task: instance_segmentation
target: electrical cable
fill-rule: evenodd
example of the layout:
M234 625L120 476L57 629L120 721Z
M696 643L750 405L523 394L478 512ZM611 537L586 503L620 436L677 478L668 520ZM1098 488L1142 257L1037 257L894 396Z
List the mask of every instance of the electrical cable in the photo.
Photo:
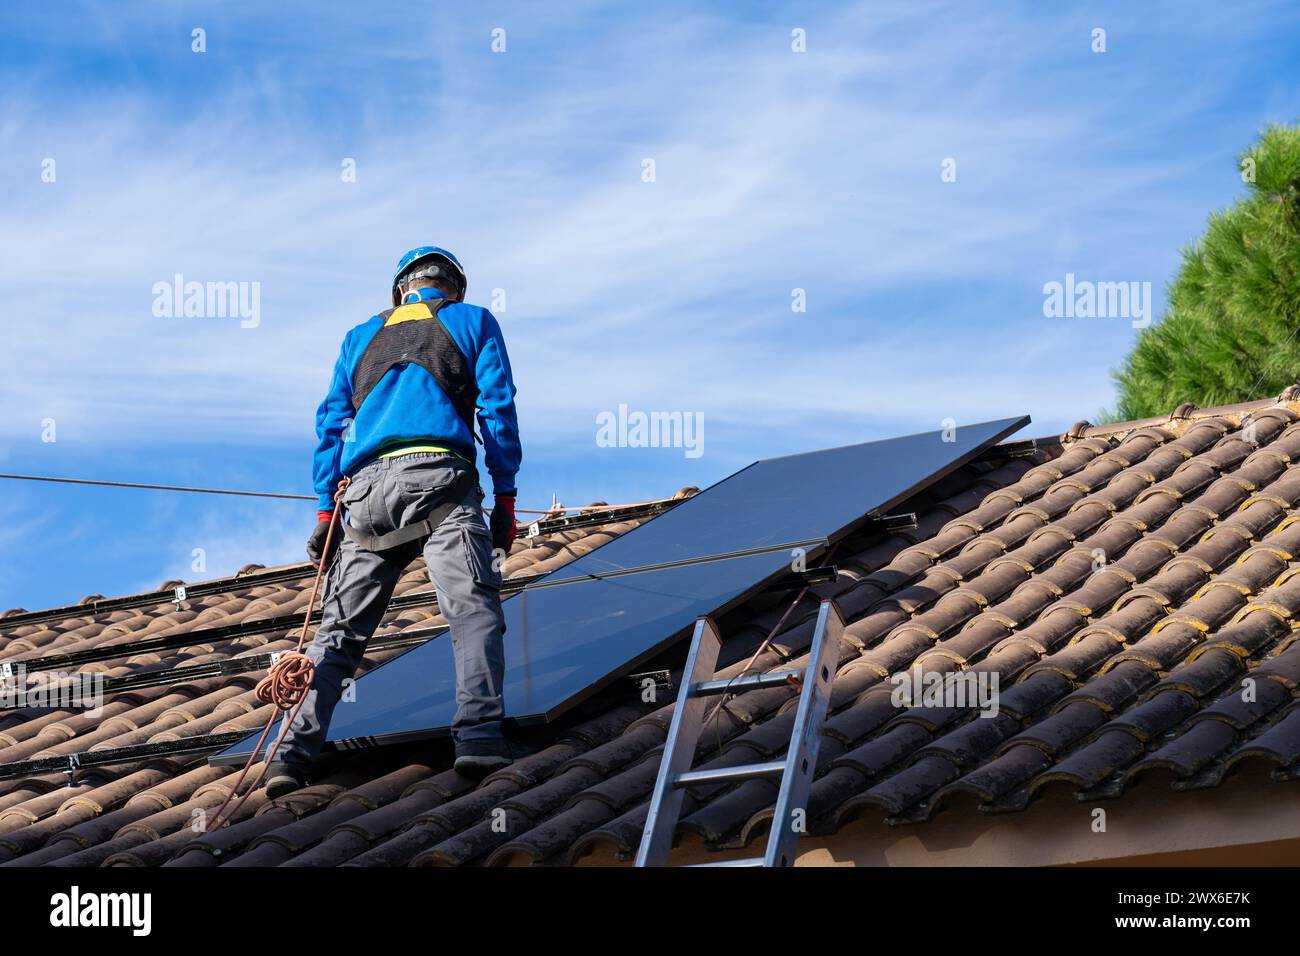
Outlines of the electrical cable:
M728 683L728 687L736 680L746 675L762 652L769 647L773 639L793 611L804 598L811 587L806 584L796 596L739 673L733 676ZM724 691L702 722L702 726L706 726L724 706L730 695L730 691ZM822 560L829 563L839 545L838 541L828 549ZM714 727L718 752L721 753L722 743L720 727ZM792 671L790 683L794 683L794 675Z

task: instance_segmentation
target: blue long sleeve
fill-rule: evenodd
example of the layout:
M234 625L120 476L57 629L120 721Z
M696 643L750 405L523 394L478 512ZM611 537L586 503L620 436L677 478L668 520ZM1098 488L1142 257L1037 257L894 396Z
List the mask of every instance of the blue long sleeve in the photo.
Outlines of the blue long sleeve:
M483 310L483 338L475 369L479 398L478 418L484 449L485 464L492 479L494 494L512 494L516 491L515 480L522 458L515 402L517 390L513 382L508 355L498 322L488 310Z
M328 393L317 409L316 419L317 447L313 460L313 476L314 490L318 496L318 510L331 510L334 506L333 498L343 474L343 457L346 429L350 424L353 410L351 378L348 368L348 342L346 338L334 367Z

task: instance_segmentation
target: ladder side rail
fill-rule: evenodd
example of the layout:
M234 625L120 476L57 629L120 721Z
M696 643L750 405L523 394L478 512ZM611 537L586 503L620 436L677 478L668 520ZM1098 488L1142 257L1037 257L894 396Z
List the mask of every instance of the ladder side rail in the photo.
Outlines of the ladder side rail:
M844 625L842 614L834 600L827 598L820 606L802 689L773 817L764 863L768 867L793 865L795 849L803 828L796 829L795 812L803 812L802 824L806 825L807 807L821 743L821 728L829 705L831 685L838 665Z
M683 790L674 785L674 777L690 769L703 728L704 709L709 699L695 693L696 685L714 676L721 643L716 626L708 616L702 616L697 621L669 731L665 741L659 768L635 862L638 867L666 865L685 794Z

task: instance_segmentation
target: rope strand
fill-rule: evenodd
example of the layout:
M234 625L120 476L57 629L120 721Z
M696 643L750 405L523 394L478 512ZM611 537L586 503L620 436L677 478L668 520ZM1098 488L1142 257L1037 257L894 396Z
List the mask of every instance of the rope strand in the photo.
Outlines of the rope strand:
M289 728L296 719L305 701L313 681L315 665L302 651L306 643L310 622L326 567L332 557L332 543L340 521L343 494L350 482L346 477L339 482L332 515L295 650L282 655L255 688L257 699L274 705L276 709L269 719L232 789L218 809L212 829L216 830L235 816L247 800L260 786ZM222 820L222 814L243 783L277 719L284 717L281 731L269 749L256 780L238 801L226 819Z

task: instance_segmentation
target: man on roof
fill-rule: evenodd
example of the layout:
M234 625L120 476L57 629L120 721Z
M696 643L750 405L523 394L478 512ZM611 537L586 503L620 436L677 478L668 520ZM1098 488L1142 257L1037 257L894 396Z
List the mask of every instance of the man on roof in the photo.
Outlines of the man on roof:
M461 264L448 250L421 246L402 256L392 282L392 308L372 317L346 334L328 392L317 413L318 443L313 468L319 520L306 549L313 563L332 562L325 577L322 618L307 654L316 666L311 689L267 772L267 792L273 798L302 787L322 746L345 681L353 677L403 570L422 551L454 649L458 706L452 727L457 771L478 777L512 763L512 747L503 734L503 637L499 561L515 540L514 504L521 453L514 400L516 392L501 329L490 311L464 302L467 283ZM484 521L475 443L481 443L495 498L489 528ZM344 477L350 479L340 500L347 515L325 554L337 486Z

